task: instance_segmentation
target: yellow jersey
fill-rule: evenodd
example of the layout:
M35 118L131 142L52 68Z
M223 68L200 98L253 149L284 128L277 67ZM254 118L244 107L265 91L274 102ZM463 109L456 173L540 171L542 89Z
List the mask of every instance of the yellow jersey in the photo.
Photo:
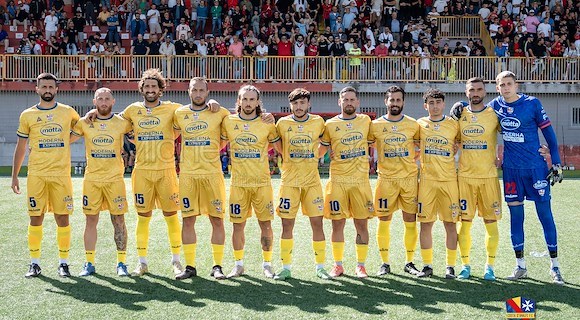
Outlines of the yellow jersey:
M231 175L231 185L242 187L256 187L267 186L271 184L269 166L268 151L269 143L274 143L280 139L274 124L265 124L259 116L251 120L242 119L237 113L224 118L221 129L221 140L229 140L230 144L230 157L232 166Z
M425 179L439 181L456 181L457 177L454 154L454 145L459 136L459 126L457 122L451 118L444 116L443 120L433 121L426 117L416 120L420 126L420 145L421 153L420 157L421 163L421 179Z
M490 178L497 177L497 169L495 163L496 158L497 136L500 126L497 116L492 108L486 106L482 111L472 111L468 108L464 108L459 124L461 136L461 151L459 159L459 176L474 178Z
M124 142L124 134L133 130L130 122L117 115L112 115L106 119L95 119L92 123L88 124L82 119L76 124L72 130L72 134L79 136L84 136L87 164L84 179L88 181L94 181L105 182L118 180L123 178L124 172L124 163L121 155Z
M47 109L40 108L36 105L24 110L20 116L17 134L20 138L28 139L29 148L28 167L28 176L70 176L71 172L71 161L70 138L71 130L80 118L77 112L69 106L59 103L55 103L54 107Z
M372 121L369 137L370 142L374 140L378 154L378 174L379 178L388 178L393 179L406 178L412 176L417 176L418 168L415 159L415 141L419 142L419 125L414 118L404 115L400 120L396 121L389 120L384 116Z
M323 133L325 126L323 118L317 115L309 114L307 119L302 121L295 120L292 115L287 116L280 118L276 125L278 133L281 138L283 152L282 156L281 177L281 184L285 186L296 187L304 187L316 185L320 185L320 178L318 170L318 162L319 158L318 154L319 140Z
M134 140L136 148L136 157L135 168L153 170L161 170L175 168L174 142L175 138L173 130L173 118L175 111L182 105L168 101L162 101L159 105L153 108L148 108L144 106L143 102L136 102L128 106L120 115L131 122L134 130Z
M220 144L221 125L224 118L231 114L227 109L222 108L217 112L211 112L207 106L204 109L197 111L192 110L189 104L176 110L173 119L173 128L181 131L182 140L182 144L180 160L180 172L195 175L221 175Z
M369 177L369 158L368 153L369 143L368 136L371 124L371 120L369 116L362 114L358 114L352 119L342 119L339 115L327 120L325 124L325 130L321 139L321 145L330 146L333 153L330 165L330 176L334 182L347 183L358 183L368 181Z

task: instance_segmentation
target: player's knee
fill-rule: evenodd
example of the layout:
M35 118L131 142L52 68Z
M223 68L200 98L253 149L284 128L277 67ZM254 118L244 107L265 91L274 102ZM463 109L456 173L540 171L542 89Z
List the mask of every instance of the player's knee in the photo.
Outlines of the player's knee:
M192 217L184 217L183 220L183 227L186 228L193 228L195 224L196 220L196 217L194 216L190 216Z
M507 205L511 207L512 206L518 206L523 205L523 202L515 201L511 202L508 202Z
M62 227L70 226L69 225L69 215L54 214L57 225L57 226Z

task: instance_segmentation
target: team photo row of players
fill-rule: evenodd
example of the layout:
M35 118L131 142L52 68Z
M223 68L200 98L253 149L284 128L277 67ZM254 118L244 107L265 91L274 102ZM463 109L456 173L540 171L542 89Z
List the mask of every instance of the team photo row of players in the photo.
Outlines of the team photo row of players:
M505 198L510 209L512 241L518 265L508 279L516 280L527 276L523 252L523 199L535 201L551 258L550 272L554 283L563 284L557 258L556 231L550 205L550 184L562 180L557 142L548 117L538 99L517 93L516 76L510 72L501 72L496 80L499 97L484 106L485 89L483 79L471 78L466 85L467 103L453 105L451 117L445 116L445 94L437 89L430 89L422 96L428 116L416 120L404 114L405 91L397 86L388 87L385 97L387 114L373 121L366 115L357 113L360 103L357 91L351 87L342 88L338 98L340 114L326 121L311 112L310 92L299 87L287 96L292 114L274 122L273 116L262 112L261 92L253 85L243 85L238 92L235 115L209 98L208 82L202 78L192 78L188 91L191 103L185 106L160 99L167 83L158 69L145 70L138 86L144 99L130 105L118 115L111 113L116 100L108 88L96 89L93 101L95 107L83 119L70 107L55 101L59 83L54 75L45 73L38 76L36 89L41 101L21 113L12 174L12 190L21 194L18 175L28 148L27 200L29 216L28 241L31 263L25 277L30 278L41 275L40 256L44 214L51 211L56 219L60 277L70 277L68 261L71 238L69 216L73 211L72 184L70 174L70 144L83 137L85 141L87 165L83 183L83 211L86 216L84 239L86 261L79 276L94 275L98 217L101 211L110 211L117 251L117 275L122 276L142 276L148 272L147 256L150 220L154 209L161 209L166 220L175 278L181 280L196 276L196 217L207 215L212 225L211 241L213 264L210 275L218 280L244 275L245 228L247 219L255 213L260 229L264 276L280 280L291 279L294 222L299 210L310 219L316 274L320 279L331 279L343 275L346 219L353 219L356 232L356 277L368 277L365 265L369 241L368 220L378 216L376 240L382 262L376 275L389 275L390 224L394 213L401 209L404 223L405 272L418 277L430 277L433 273L432 227L437 218L443 222L446 234L446 278L470 278L471 223L477 213L485 221L487 257L483 279L496 280L493 267L499 240L497 223L501 218L501 194L497 172L497 133L502 131L505 147L503 167ZM123 215L128 212L121 153L125 134L132 131L136 148L136 161L132 176L132 187L137 214L136 241L139 263L130 274L126 263L127 231ZM271 146L283 156L279 202L275 205L267 154ZM227 276L222 269L225 242L224 217L227 210L233 226L232 243L235 265ZM274 210L281 219L280 256L283 266L279 272L272 271ZM229 142L231 155L231 183L228 204L219 153ZM378 181L373 198L369 177L369 146L378 152ZM326 248L323 217L332 221L331 238L333 265L328 273L325 268ZM323 192L318 170L318 159L331 152L330 178ZM175 169L173 142L180 134L182 138L179 179ZM413 261L418 239L424 267L419 271ZM549 148L541 149L537 129L541 128ZM455 274L458 244L462 266L459 275ZM544 157L549 152L555 166L548 170ZM186 267L181 267L180 256L183 248ZM459 168L454 162L459 148ZM182 214L181 224L177 214L178 209Z

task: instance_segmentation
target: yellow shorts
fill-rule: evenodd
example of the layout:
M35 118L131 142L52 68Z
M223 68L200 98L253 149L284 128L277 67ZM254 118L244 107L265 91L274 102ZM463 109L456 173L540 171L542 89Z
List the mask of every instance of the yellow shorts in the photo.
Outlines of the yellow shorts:
M270 221L274 219L273 196L273 191L271 186L252 187L230 186L229 205L230 221L234 223L242 223L252 216L252 208L259 221Z
M93 181L83 181L83 194L82 201L84 214L89 215L97 215L102 211L109 210L110 214L115 215L121 215L127 213L128 209L125 184L122 178L116 181L103 182Z
M29 216L39 216L47 212L52 212L56 214L67 215L73 214L73 191L71 176L63 177L27 176L27 183L28 211Z
M276 209L277 213L281 218L290 219L295 219L300 205L301 205L303 215L310 217L323 216L323 203L324 203L321 184L312 186L306 187L297 187L281 186L279 196L280 201L279 205Z
M327 183L325 192L324 213L325 218L333 220L338 220L347 218L362 219L368 219L374 217L374 207L371 188L369 181L356 184L333 183L331 180Z
M459 204L459 195L458 186L456 181L437 181L421 179L419 184L418 197L418 213L417 217L419 222L433 222L438 219L445 222L458 222L460 217Z
M140 169L133 169L132 178L132 185L137 212L142 213L148 212L158 208L166 212L173 212L179 210L179 189L177 175L175 169L152 170Z
M223 175L219 174L211 177L205 176L197 176L189 174L181 174L179 178L179 186L181 202L181 212L183 217L188 217L197 216L202 214L223 219L224 211L223 207L225 204L225 185Z
M471 220L475 217L475 212L477 211L479 216L487 220L500 220L502 216L501 205L501 191L498 178L473 178L459 177L458 181L460 198L460 210L462 219Z
M418 183L416 175L415 177L411 177L398 179L378 179L375 194L374 204L376 211L376 215L380 217L386 217L391 215L396 211L400 209L405 212L411 214L417 214L417 195Z

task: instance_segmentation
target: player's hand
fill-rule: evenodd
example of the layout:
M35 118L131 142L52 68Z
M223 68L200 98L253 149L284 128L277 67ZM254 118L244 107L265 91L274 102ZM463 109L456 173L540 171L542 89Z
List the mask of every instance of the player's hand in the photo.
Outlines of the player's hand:
M460 102L456 102L451 108L450 111L450 115L453 119L458 120L460 119L465 105L461 100Z
M85 115L85 122L89 124L93 122L94 122L97 117L98 113L96 109L90 109Z
M261 116L262 121L267 124L274 124L275 122L275 118L272 113L262 113Z
M550 156L550 149L545 145L541 145L540 149L538 149L538 151L543 158L545 159Z
M219 111L221 107L221 106L216 100L212 99L210 99L207 103L208 106L211 112L215 113Z
M12 178L12 182L11 187L14 193L17 194L21 194L19 183L19 179L16 177L17 178Z
M561 183L563 179L563 173L562 168L560 164L553 164L546 179L550 182L551 186L553 186L556 182Z

